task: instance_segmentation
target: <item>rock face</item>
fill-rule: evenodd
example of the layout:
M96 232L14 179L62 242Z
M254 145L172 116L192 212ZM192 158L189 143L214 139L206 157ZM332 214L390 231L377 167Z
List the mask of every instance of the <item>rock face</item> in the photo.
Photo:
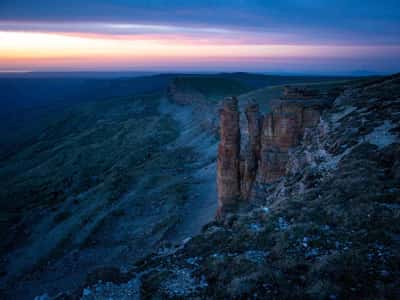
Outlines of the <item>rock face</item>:
M251 201L254 183L261 184L271 183L285 175L289 150L298 145L306 128L314 126L318 123L322 110L326 103L319 100L280 100L275 103L271 113L264 117L260 114L258 104L250 102L245 111L247 121L248 135L247 145L241 147L239 116L236 98L227 98L224 103L220 116L221 141L218 154L218 176L217 180L219 207L219 217L226 206L234 205L241 200L246 201ZM244 153L239 153L242 147Z
M315 126L319 120L322 108L318 103L314 103L310 107L307 102L299 102L283 101L276 107L272 111L264 120L262 129L261 142L260 165L258 169L257 180L262 183L268 183L276 180L285 175L286 167L288 160L288 150L298 145L304 132L305 128Z
M221 139L218 150L217 169L217 186L218 192L219 214L226 208L236 203L240 195L240 166L239 162L240 146L240 135L239 120L238 103L235 97L225 99L223 107L220 111L220 135Z
M244 159L242 160L241 169L241 195L242 199L248 200L253 184L257 174L258 164L260 159L261 139L262 116L259 111L259 107L257 103L252 103L247 106L246 111L246 115L248 127L249 139L245 149Z

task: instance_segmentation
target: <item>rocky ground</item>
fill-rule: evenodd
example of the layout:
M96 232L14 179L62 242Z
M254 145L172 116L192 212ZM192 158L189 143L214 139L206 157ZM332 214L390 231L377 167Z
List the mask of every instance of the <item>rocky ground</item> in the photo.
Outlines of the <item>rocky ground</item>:
M342 299L396 299L400 297L400 230L398 225L400 202L400 75L347 88L323 114L319 123L315 128L307 130L301 145L290 152L287 175L278 181L264 186L265 196L259 203L243 204L219 222L212 222L204 227L201 234L183 242L179 247L163 248L139 262L127 273L115 272L112 278L106 276L106 270L99 270L96 277L83 288L69 295L65 294L59 298L106 299L112 297L120 299Z

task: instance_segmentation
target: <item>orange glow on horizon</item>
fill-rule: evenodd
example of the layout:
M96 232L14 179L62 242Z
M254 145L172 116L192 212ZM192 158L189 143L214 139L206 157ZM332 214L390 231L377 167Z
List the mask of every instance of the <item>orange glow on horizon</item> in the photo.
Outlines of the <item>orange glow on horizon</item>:
M377 47L356 46L304 45L250 44L234 44L218 43L218 41L197 41L175 35L173 39L163 36L150 35L134 36L93 35L81 34L53 33L10 31L0 31L0 69L28 69L44 67L96 67L110 67L113 63L117 66L132 65L143 67L150 67L156 65L168 65L168 63L187 64L192 60L211 61L216 59L222 61L235 60L240 61L248 59L323 58L346 58L355 53L377 56Z

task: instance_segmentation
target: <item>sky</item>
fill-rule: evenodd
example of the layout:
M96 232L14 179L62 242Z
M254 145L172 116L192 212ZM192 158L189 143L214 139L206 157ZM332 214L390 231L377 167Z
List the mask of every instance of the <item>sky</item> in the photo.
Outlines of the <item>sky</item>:
M11 71L167 71L242 71L284 73L352 74L361 73L392 73L400 71L400 0L334 0L283 0L279 1L261 0L221 0L217 1L203 0L151 0L143 1L121 0L56 0L0 0L0 72Z

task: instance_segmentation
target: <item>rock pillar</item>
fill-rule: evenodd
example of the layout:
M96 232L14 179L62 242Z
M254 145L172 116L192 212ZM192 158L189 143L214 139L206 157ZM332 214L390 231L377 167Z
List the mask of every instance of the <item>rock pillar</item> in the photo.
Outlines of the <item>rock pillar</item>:
M239 120L238 103L237 98L233 97L224 99L223 106L219 113L220 115L220 142L218 150L217 167L217 186L218 192L219 214L221 214L224 209L237 203L240 196L240 167L239 163L240 147L240 133Z
M262 117L259 111L259 107L257 103L252 103L247 106L246 111L246 115L248 127L248 143L245 150L244 159L241 176L241 196L243 200L248 200L255 179L257 174L258 164L260 157L261 142L260 137L261 135Z

